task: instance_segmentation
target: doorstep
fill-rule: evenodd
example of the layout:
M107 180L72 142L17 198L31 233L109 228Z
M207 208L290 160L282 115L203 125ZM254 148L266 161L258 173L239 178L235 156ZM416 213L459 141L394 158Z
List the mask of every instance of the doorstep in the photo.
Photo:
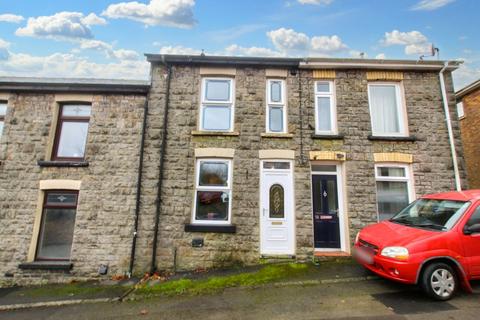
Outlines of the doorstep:
M317 251L317 249L314 253L314 256L317 257L350 257L351 255L350 253L342 251Z

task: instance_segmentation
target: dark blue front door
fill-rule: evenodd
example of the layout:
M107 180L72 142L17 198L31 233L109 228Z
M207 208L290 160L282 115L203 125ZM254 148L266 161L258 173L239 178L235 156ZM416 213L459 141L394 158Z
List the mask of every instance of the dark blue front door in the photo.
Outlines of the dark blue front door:
M312 175L312 187L313 209L314 235L314 242L315 248L336 248L340 249L340 228L338 212L338 200L337 175Z

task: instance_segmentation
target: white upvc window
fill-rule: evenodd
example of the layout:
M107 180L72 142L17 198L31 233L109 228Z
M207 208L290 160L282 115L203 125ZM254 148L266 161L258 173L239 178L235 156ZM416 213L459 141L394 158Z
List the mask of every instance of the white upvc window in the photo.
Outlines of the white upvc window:
M372 127L372 134L375 136L408 136L408 128L406 118L406 111L403 99L402 91L399 83L387 82L368 83L368 95L370 112Z
M3 130L5 119L5 117L7 109L7 103L5 102L0 102L0 137L1 137Z
M375 165L376 190L377 192L377 206L378 220L380 221L389 219L408 205L415 198L413 184L413 178L410 165L394 163L385 163Z
M463 118L465 115L464 111L464 107L463 102L458 102L457 105L457 112L458 118Z
M337 128L336 102L334 81L327 81L324 80L320 81L316 81L314 90L315 94L315 133L320 135L326 135L331 134L333 135L338 133Z
M234 80L230 78L202 78L202 85L199 130L204 131L222 131L229 132L233 131L234 121Z
M203 224L231 224L231 208L232 186L232 161L228 159L213 159L198 159L196 165L196 188L194 198L194 206L193 210L192 223Z
M267 87L266 91L267 95L266 120L266 133L287 133L286 105L285 82L283 79L267 79Z

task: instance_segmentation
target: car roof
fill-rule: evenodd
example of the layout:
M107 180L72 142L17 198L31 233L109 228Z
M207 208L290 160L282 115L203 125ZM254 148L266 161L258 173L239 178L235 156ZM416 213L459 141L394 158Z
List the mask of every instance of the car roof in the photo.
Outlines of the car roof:
M465 201L471 201L480 200L480 189L472 189L474 190L453 191L438 193L425 195L421 198L434 199L450 200Z

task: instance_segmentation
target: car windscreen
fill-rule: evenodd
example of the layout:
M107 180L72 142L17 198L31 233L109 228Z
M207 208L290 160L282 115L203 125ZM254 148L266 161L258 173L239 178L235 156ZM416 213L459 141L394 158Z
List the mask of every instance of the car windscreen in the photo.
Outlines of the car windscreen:
M450 230L463 214L470 204L470 202L449 200L429 199L419 199L408 206L393 217L390 221L414 227L425 228L439 230Z

